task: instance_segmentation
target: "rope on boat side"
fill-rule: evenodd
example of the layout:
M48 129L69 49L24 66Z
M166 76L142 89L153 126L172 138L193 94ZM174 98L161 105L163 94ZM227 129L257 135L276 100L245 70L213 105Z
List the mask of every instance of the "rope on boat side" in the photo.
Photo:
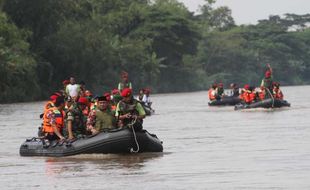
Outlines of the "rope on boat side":
M132 123L128 124L129 128L130 126L133 132L134 138L137 148L135 151L133 147L130 149L130 153L138 153L140 148L139 145L139 143L138 143L135 131L133 126L136 122L137 118L136 116Z
M274 98L269 89L270 88L266 88L272 99L272 108L274 108Z

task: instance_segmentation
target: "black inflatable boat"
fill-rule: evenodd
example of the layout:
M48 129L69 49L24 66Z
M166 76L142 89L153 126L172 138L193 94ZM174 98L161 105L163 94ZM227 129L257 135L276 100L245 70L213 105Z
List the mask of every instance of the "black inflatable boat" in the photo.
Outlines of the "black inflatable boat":
M241 103L237 104L234 109L237 110L245 109L260 108L275 108L286 107L290 107L290 103L289 103L285 100L272 99L270 98L268 99L267 99L260 101L249 104Z
M122 129L105 132L100 133L94 136L80 138L74 141L61 141L46 142L46 140L35 137L31 139L27 139L20 147L20 156L43 156L58 157L75 155L80 154L98 154L115 153L146 152L162 152L163 150L162 142L154 135L149 133L145 130L133 133L132 129L126 128L127 129Z
M237 104L241 102L241 101L238 97L228 96L224 96L222 99L209 102L208 103L209 106L232 106Z

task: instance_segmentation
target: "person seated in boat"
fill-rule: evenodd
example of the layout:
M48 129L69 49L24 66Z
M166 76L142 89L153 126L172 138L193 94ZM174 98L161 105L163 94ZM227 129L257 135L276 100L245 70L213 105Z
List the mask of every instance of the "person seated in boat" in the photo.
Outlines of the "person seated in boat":
M116 109L116 107L119 101L123 99L122 98L118 89L113 89L111 92L112 96L111 94L111 104L110 102L111 106L111 108L114 112Z
M49 141L61 139L59 140L61 140L65 139L62 133L62 132L64 125L64 114L65 116L64 109L65 104L64 97L65 96L60 96L58 97L57 97L55 102L54 107L51 108L47 110L43 117L43 133L46 139L51 140Z
M260 86L260 88L258 92L258 96L260 101L264 100L266 95L266 91L264 86Z
M140 102L142 102L144 95L144 89L140 89L137 97L135 98Z
M68 139L73 139L78 136L86 134L86 123L87 117L84 115L83 110L85 110L88 105L88 102L86 98L84 97L80 97L78 101L78 102L72 104L72 106L66 111L65 124L65 131L68 136Z
M268 91L271 93L273 88L273 86L272 88L273 80L273 76L272 78L273 71L269 63L267 66L268 67L265 72L265 77L263 78L260 86L264 86L266 91L270 90ZM265 94L268 96L268 93Z
M273 97L276 99L283 100L284 97L282 92L280 88L280 84L277 82L275 82L273 86Z
M216 84L212 84L211 87L208 92L208 96L210 101L215 101L220 99L220 98L217 93L217 85Z
M224 90L223 83L219 83L217 86L217 94L220 99L224 96Z
M128 74L128 73L124 71L122 71L121 74L121 81L118 85L118 89L120 93L121 93L123 89L128 88L132 89L132 85L130 81L129 83Z
M144 94L142 100L142 101L146 106L151 107L152 103L150 99L150 89L146 88L145 90L144 88Z
M144 119L146 115L145 111L142 106L138 101L133 98L132 91L130 88L126 88L122 91L121 95L123 98L117 105L117 106L115 114L117 120L121 120L125 127L126 126L133 126L136 131L142 130L142 126L143 120Z
M91 132L91 134L96 134L103 131L112 129L116 128L116 120L113 113L110 109L110 104L108 100L105 96L102 96L97 98L97 107L94 111L93 109L88 116L86 125L87 127L87 131Z
M250 94L249 95L251 104L252 103L258 101L259 101L257 95L256 91L256 87L252 86L250 86L249 91L250 89Z
M246 84L242 90L242 92L240 96L240 98L243 102L247 104L251 104L255 99L256 95L255 97L255 93L252 86L251 88L250 85Z
M238 84L232 83L230 85L231 92L231 96L234 97L239 97L240 93L239 94L239 89L237 85Z
M58 96L60 96L60 94L56 93L55 93L51 95L49 99L49 102L48 100L44 106L44 112L47 112L45 111L51 108L54 107L55 102Z

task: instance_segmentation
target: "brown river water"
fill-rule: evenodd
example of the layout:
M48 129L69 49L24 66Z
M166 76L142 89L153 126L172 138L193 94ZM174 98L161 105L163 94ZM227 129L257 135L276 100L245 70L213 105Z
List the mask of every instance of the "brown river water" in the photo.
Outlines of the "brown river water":
M298 86L296 87L283 87L285 98L293 105L289 108L283 108L270 110L262 109L243 111L234 111L233 107L207 107L207 92L153 95L152 99L157 113L145 119L144 128L155 134L163 141L164 153L151 153L120 155L83 155L61 158L35 157L19 157L19 146L25 139L36 135L40 121L39 116L45 102L0 105L0 189L64 189L76 190L115 189L188 189L273 189L310 190L310 86Z

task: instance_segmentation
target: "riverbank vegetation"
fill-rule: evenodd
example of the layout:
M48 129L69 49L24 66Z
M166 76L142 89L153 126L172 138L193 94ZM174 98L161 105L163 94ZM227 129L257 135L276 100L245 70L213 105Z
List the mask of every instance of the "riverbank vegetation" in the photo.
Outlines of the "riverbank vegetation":
M147 86L152 88L153 92L174 92L200 90L205 90L215 81L227 84L233 82L241 84L249 83L257 86L262 77L264 69L267 63L271 63L275 74L274 78L284 85L310 84L310 14L304 15L287 14L283 16L274 15L253 25L236 25L228 7L213 8L215 0L206 0L199 13L195 14L190 12L184 5L174 0L56 0L0 0L1 7L0 16L0 102L37 100L41 98L46 98L52 92L62 87L61 81L71 76L86 82L88 88L98 94L115 87L119 80L119 73L123 70L128 71L135 90Z

